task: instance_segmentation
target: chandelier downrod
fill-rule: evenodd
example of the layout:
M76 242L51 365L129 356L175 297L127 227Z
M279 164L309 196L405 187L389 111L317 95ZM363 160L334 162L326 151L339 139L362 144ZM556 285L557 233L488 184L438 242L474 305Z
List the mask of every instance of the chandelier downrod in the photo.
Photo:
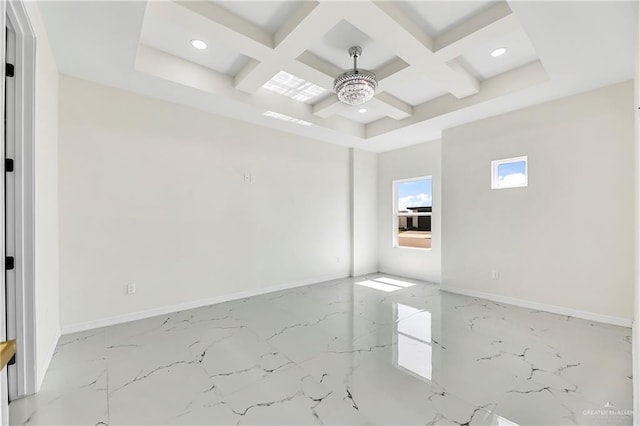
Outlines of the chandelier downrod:
M359 46L353 46L348 51L350 56L353 57L353 61L354 65L353 69L357 71L357 59L361 56L362 52L362 48Z

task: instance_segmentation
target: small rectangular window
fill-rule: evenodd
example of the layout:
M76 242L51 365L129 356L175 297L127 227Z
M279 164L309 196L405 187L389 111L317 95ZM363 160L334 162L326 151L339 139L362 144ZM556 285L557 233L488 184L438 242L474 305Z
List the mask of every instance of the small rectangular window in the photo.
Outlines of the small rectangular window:
M431 249L432 191L432 177L420 177L393 181L394 206L393 225L393 246L410 248Z
M513 158L497 160L492 161L491 166L491 175L492 189L499 189L521 187L526 187L528 184L528 173L527 156L523 156Z

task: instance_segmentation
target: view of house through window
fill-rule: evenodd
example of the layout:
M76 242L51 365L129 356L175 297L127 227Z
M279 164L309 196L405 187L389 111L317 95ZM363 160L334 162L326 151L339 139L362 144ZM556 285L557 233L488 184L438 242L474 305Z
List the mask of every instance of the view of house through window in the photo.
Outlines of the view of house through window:
M420 177L418 178L406 179L394 181L394 246L427 249L431 249L431 233L432 229L431 225L432 215L432 177Z

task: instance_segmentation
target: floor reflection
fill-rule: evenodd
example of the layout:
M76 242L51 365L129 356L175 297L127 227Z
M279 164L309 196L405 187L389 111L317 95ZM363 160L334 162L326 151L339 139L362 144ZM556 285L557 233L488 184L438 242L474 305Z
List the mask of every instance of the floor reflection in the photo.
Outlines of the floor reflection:
M394 353L394 363L397 367L428 380L432 380L432 357L433 353L432 349L431 332L431 313L427 311L422 311L414 307L399 303L395 303L394 307L396 322L395 332L397 335Z
M387 292L392 292L404 289L410 287L414 286L416 284L405 281L390 278L386 277L381 277L373 279L356 282L355 284L358 285L375 289Z
M505 418L500 416L496 416L496 425L499 426L519 426L518 424L509 420Z

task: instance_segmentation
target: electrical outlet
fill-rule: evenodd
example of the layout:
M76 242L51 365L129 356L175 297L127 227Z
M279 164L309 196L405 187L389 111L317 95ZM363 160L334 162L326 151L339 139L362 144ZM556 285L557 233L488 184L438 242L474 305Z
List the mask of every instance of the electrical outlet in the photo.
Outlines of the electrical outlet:
M134 283L131 283L127 284L127 293L128 295L132 295L136 293L136 286Z
M255 175L254 175L250 173L245 173L244 176L244 183L246 184L250 184L255 183Z
M492 269L491 274L492 279L496 280L500 279L500 272Z
M340 263L340 258L338 255L337 259L337 263Z

